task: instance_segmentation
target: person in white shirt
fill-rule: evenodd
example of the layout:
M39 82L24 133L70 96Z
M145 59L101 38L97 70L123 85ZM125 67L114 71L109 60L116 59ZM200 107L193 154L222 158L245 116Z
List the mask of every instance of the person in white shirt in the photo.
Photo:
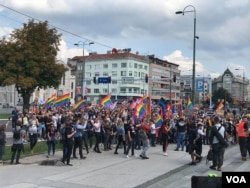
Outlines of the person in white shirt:
M154 121L151 119L150 122L150 127L151 131L150 129L151 141L151 146L153 147L157 146L155 145L156 139L156 129Z
M96 143L94 147L94 151L98 153L102 153L101 152L99 148L99 144L101 143L101 135L102 137L101 132L101 126L100 121L98 117L97 116L94 120L94 121L93 125L96 139Z

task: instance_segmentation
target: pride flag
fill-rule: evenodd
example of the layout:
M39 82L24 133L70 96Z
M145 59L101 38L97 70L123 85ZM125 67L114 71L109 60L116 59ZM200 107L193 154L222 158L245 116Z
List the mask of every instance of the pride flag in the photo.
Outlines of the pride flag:
M63 95L62 95L56 98L54 102L54 107L60 107L65 105L69 102L70 98L70 94L68 93Z
M222 110L224 106L223 102L221 101L220 101L217 107L217 110Z
M134 114L135 118L137 118L141 120L145 115L146 113L146 111L143 106L143 105L142 101L141 103L138 103L135 108L134 110Z
M78 101L73 105L72 110L74 111L78 111L82 109L83 107L87 106L87 103L85 99L82 99Z
M44 108L47 109L50 107L51 107L51 106L57 97L56 98L56 94L51 94L53 95L49 98L47 100L44 105Z
M159 114L155 121L155 127L158 128L162 125L163 121L160 115Z
M112 103L110 97L112 96L108 95L104 97L101 99L101 105L103 105L105 107L109 107L111 104Z
M187 102L187 106L190 110L191 109L193 108L193 105L189 96Z
M167 109L166 108L166 104L164 99L162 97L159 101L158 105L160 106L161 110L162 117L165 113L166 114Z

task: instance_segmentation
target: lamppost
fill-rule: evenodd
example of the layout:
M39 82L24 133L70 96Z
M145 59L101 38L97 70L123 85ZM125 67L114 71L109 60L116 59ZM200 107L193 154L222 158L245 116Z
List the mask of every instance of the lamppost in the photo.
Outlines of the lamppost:
M200 37L196 36L196 10L194 6L193 5L189 5L187 6L182 10L184 11L177 11L176 14L180 14L184 15L185 13L194 12L194 27L193 44L193 67L192 72L193 70L192 75L192 101L194 105L195 103L195 59L196 43L196 39L200 39L198 38ZM194 9L192 10L185 10L190 7Z
M85 95L85 63L84 50L84 46L86 45L90 45L95 43L91 41L80 41L77 43L73 45L79 46L81 43L83 47L83 55L82 70L82 85L81 83L82 87L82 97L86 96Z
M245 101L244 90L245 79L244 72L244 68L238 68L234 69L239 71L242 70L243 74L243 82L242 89L243 87L242 94L242 103L243 105Z

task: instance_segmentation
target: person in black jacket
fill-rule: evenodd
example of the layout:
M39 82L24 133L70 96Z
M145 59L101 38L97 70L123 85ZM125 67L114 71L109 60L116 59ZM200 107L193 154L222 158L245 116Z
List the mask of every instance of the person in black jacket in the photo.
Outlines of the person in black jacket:
M74 135L76 132L76 130L74 129L71 121L67 121L65 124L66 128L65 126L65 141L66 153L63 157L62 161L64 164L66 160L66 164L70 166L74 166L70 163L70 158L72 153L73 145L73 139Z

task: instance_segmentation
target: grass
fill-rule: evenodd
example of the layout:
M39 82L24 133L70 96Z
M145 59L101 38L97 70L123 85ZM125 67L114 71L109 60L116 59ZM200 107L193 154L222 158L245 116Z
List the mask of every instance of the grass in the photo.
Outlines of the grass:
M7 114L0 114L0 119L7 119L12 116L11 115L10 113L9 113L5 113Z
M24 145L24 152L21 152L21 154L20 158L28 157L29 156L38 154L42 154L47 153L47 145L46 141L40 141L42 142L37 142L37 143L34 149L34 154L31 154L30 151L30 147L29 143L25 144ZM5 149L5 153L3 157L3 160L6 161L11 159L12 152L11 151L11 146L6 146ZM62 146L60 142L58 140L58 143L56 145L56 150L61 150Z

